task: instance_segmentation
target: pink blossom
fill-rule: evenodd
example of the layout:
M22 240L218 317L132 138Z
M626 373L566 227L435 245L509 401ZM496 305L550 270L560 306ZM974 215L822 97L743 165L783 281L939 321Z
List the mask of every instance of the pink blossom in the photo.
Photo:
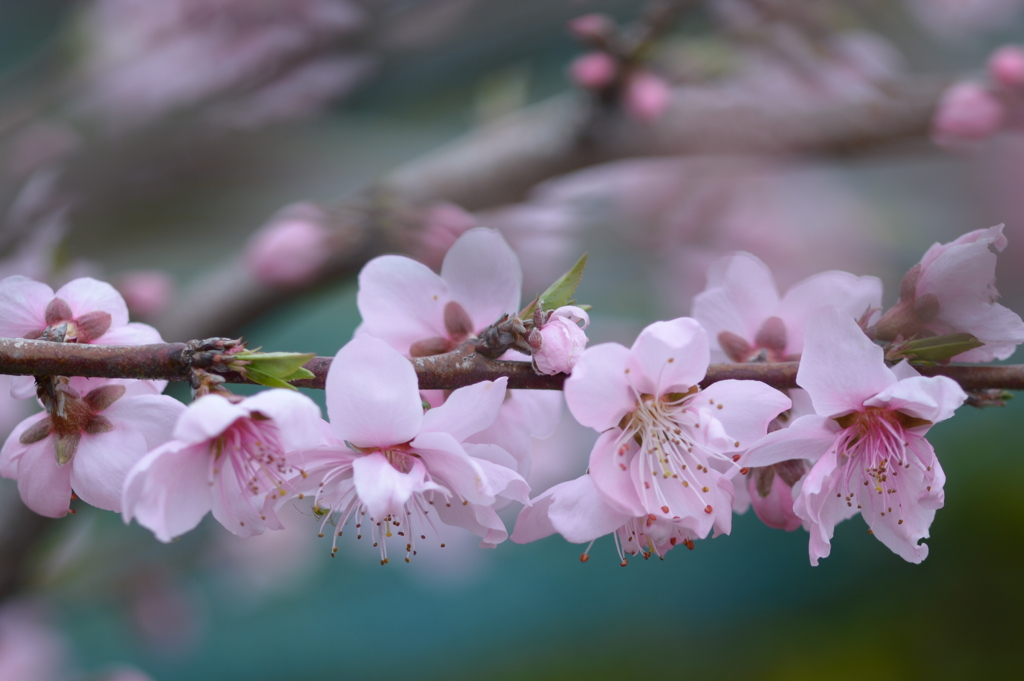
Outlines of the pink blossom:
M626 113L635 120L644 123L649 123L657 120L666 112L671 103L671 86L662 78L644 69L640 69L631 74L628 78L623 96L623 103Z
M803 459L782 461L772 466L753 468L748 475L747 483L750 503L759 519L769 527L791 531L801 527L802 522L793 510L794 494L798 493L801 482L809 467Z
M566 540L575 543L593 542L596 538L612 533L622 566L627 564L626 554L633 556L639 554L646 558L653 554L662 557L678 543L693 549L693 542L687 529L671 521L651 515L635 518L621 512L598 491L590 475L586 474L579 478L556 485L532 500L532 505L524 508L518 517L511 539L515 543L530 543L555 533L561 534ZM585 562L589 557L589 547L580 558Z
M61 636L47 624L41 610L28 602L6 603L0 610L0 679L7 681L55 681L62 678L68 655L67 644Z
M1016 45L1005 45L994 52L990 57L987 65L989 73L994 81L1011 90L1024 90L1024 47Z
M461 235L479 224L478 220L470 213L453 203L440 202L427 207L422 216L422 222L410 250L411 255L417 260L431 267L440 266L445 255Z
M800 417L788 428L770 433L740 458L743 466L765 466L798 457L814 461L794 502L794 512L809 527L811 564L828 555L835 524L859 512L879 540L906 560L917 564L927 556L927 546L917 542L926 537L936 510L943 505L944 474L929 442L923 437L934 423L949 418L967 396L953 380L943 377L922 378L905 363L890 369L885 365L883 350L867 338L854 321L834 308L822 308L811 318L797 380L810 396L817 414Z
M532 357L534 368L542 374L570 373L586 346L588 339L584 331L589 324L589 316L584 310L576 306L563 306L549 313L545 322L530 335L530 344L535 347Z
M134 270L122 274L118 279L117 287L124 298L130 312L146 317L156 316L166 309L173 297L175 285L174 280L169 274L160 270Z
M522 273L516 256L497 232L482 227L465 232L446 254L439 276L422 264L404 256L388 255L372 259L360 272L357 302L363 322L357 333L381 339L406 356L421 356L450 351L494 322L504 313L515 314L519 309Z
M600 51L593 51L576 58L569 66L569 77L572 82L585 89L597 91L608 87L614 80L617 74L619 66L616 60L606 52Z
M765 434L770 421L792 405L788 397L760 382L726 380L699 391L697 384L705 376L710 356L707 336L696 320L682 318L650 325L643 330L630 349L613 343L587 348L565 385L565 396L571 412L580 423L602 433L591 453L589 472L596 489L620 512L637 519L650 515L674 522L693 538L704 538L714 526L716 534L730 532L733 497L732 477L740 471L733 458Z
M50 413L42 412L28 418L15 428L0 451L0 475L17 480L22 501L40 516L61 517L68 513L73 492L85 502L106 510L121 512L121 490L130 468L150 450L161 445L169 439L174 422L185 407L171 397L149 394L149 389L141 382L119 383L96 378L89 382L80 379L57 383ZM88 392L77 390L84 385L92 388Z
M616 25L613 19L606 14L596 13L589 13L575 18L568 23L569 31L578 38L585 41L591 41L605 39L616 31Z
M939 102L932 124L932 137L937 144L948 144L964 141L980 140L990 136L1001 128L1007 116L1006 108L990 91L980 84L972 82L960 82L947 89Z
M300 286L310 283L331 257L330 243L331 231L320 223L323 213L313 206L299 206L288 210L255 233L247 245L244 259L247 269L260 282L267 285Z
M382 563L388 562L387 540L397 535L408 559L415 554L417 542L438 531L435 520L467 529L482 537L481 546L493 546L507 538L507 531L492 507L500 496L528 503L528 485L514 470L515 462L509 453L494 444L468 444L467 438L492 424L504 400L506 379L481 383L455 390L443 404L424 413L415 372L410 362L381 340L373 338L355 338L337 353L326 380L326 398L332 437L330 443L305 453L308 476L292 480L302 494L314 494L314 512L323 516L321 534L329 521L336 523L337 531L332 533L332 554L345 526L354 518L357 538L368 532L380 549Z
M308 397L284 389L264 391L236 403L216 394L207 395L193 402L174 427L172 440L153 449L131 469L124 484L123 516L126 523L135 518L161 541L168 542L195 527L207 512L212 511L215 518L234 535L246 537L282 527L274 508L287 493L285 481L299 470L293 451L321 444L324 431L319 409Z
M858 277L842 271L832 271L816 274L796 284L780 297L770 270L756 257L747 253L736 253L716 260L709 268L707 287L694 299L693 315L707 331L712 343L712 360L743 362L762 356L769 361L786 361L798 358L802 352L807 321L812 312L825 305L836 306L852 319L859 319L869 311L881 309L882 285L878 278L869 276Z
M87 277L76 279L61 287L56 293L47 285L22 276L15 275L0 281L0 337L15 338L44 338L68 342L89 343L103 345L126 345L160 343L162 339L157 331L149 325L128 322L128 310L123 298L110 284ZM11 393L13 397L26 398L35 395L35 380L31 377L19 376L11 379ZM154 393L162 392L165 382L143 382L142 386L148 384Z
M903 278L898 304L886 312L877 324L876 334L879 339L892 340L899 336L906 339L960 333L971 333L986 345L954 356L953 360L963 362L985 362L1009 357L1024 339L1024 322L1019 315L996 302L999 296L995 283L996 254L1007 247L1002 224L990 228L972 231L947 244L933 244L919 262Z

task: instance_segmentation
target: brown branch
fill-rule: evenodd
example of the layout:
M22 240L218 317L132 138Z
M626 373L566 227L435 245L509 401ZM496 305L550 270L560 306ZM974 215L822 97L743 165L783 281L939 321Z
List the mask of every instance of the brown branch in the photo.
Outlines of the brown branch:
M179 381L188 380L193 369L215 370L224 360L223 352L214 350L194 350L197 344L176 343L135 346L104 346L17 339L0 339L0 373L16 375L63 375ZM528 362L492 360L477 353L468 345L450 353L411 360L417 372L421 389L454 389L482 381L507 377L509 389L562 389L566 375L539 376ZM948 366L920 367L918 371L927 376L947 376L955 380L966 390L998 389L1003 390L1024 390L1024 365L996 366ZM795 388L799 362L777 363L711 364L701 387L726 379L757 380L780 389ZM293 381L294 386L322 389L332 361L331 357L315 357L304 366L316 376L312 379ZM253 383L240 373L220 373L230 383Z

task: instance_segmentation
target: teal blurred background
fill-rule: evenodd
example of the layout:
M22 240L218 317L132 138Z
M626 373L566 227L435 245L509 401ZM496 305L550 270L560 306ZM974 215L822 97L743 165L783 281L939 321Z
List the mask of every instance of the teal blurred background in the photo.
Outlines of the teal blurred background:
M831 556L815 569L808 566L806 533L771 531L750 514L736 518L732 534L620 568L610 537L598 540L584 565L579 548L556 537L523 547L508 542L487 552L453 530L446 550L426 551L410 564L379 565L371 548L345 537L336 559L300 509L287 518L289 530L241 542L212 521L168 546L137 526L124 527L116 515L85 508L58 523L35 557L32 587L69 643L74 668L87 677L121 663L136 666L158 681L185 679L572 679L703 676L726 679L923 679L1009 677L1019 674L1024 600L1024 455L1021 402L999 409L967 409L932 429L930 438L947 473L946 502L932 528L929 557L921 566L907 564L871 537L859 517L838 526ZM159 131L68 169L67 182L78 194L61 257L87 261L97 277L142 268L163 268L185 284L232 253L281 206L300 200L328 201L472 128L496 90L522 105L566 90L565 63L579 52L563 31L566 18L601 7L631 19L634 3L505 2L466 4L465 15L423 46L383 53L375 76L322 114L298 122L202 137L201 144L160 144ZM918 148L874 157L778 160L789 214L815 229L854 213L871 219L841 234L857 254L792 249L786 282L856 259L859 274L881 275L891 304L901 275L931 243L1003 221L1012 244L1024 245L1024 205L1018 204L1024 146L1015 138L969 156ZM591 340L628 342L652 320L687 312L690 294L650 243L627 238L644 227L621 222L599 202L588 204L588 222L555 264L569 265L585 249L592 255L578 298L594 305ZM353 282L341 282L305 293L241 329L247 339L265 349L335 353L359 323ZM0 61L11 93L48 63L40 58L85 3L0 1ZM993 46L1019 35L1020 24L951 45L916 38L899 17L886 26L915 69L975 69ZM567 426L534 456L547 484L581 474L593 435ZM1023 251L1011 248L1000 264L999 283L1012 310L1024 311ZM679 41L707 29L707 17L699 15L681 26ZM0 491L10 495L13 482L1 480Z

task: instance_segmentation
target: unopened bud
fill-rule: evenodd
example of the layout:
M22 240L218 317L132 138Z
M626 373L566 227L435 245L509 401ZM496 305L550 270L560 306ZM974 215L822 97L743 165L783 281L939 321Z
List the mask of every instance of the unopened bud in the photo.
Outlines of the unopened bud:
M273 220L254 235L247 245L244 261L251 274L263 284L273 285L300 286L312 282L319 271L331 257L330 239L331 231L320 223L315 215L307 208L308 215L295 209L288 214Z
M612 18L605 14L597 13L590 13L575 18L568 23L569 30L575 37L587 42L597 42L607 39L616 32L616 24Z
M576 58L569 66L569 76L571 81L582 88L595 91L601 90L608 86L614 81L619 67L617 61L610 55L605 52L594 51Z
M993 53L988 62L988 70L993 80L1007 88L1019 90L1024 89L1024 47L1013 45L1008 45L1000 48Z
M967 140L981 140L993 134L1001 128L1006 116L1005 107L989 90L979 84L971 82L961 82L950 87L943 95L938 105L932 127L932 137L938 144Z
M650 123L660 118L667 110L671 101L671 88L665 80L646 70L639 70L631 75L627 84L623 97L623 103L626 113L634 120L645 123Z
M533 364L538 373L549 375L560 373L570 373L586 346L588 340L584 330L589 324L589 317L586 312L575 306L565 306L556 309L542 327L531 332L530 344L532 348L538 339L533 338L535 332L540 335L539 346L533 353ZM583 322L582 328L578 322Z
M131 312L144 317L152 317L159 314L166 309L171 300L174 290L174 281L171 276L161 270L138 270L125 273L120 276L117 286Z

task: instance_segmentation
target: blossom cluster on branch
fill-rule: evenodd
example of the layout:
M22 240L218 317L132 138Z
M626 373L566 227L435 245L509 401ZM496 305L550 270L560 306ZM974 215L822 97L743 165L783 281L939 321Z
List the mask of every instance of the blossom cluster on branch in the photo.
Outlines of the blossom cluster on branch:
M921 375L914 366L1006 359L1024 339L1022 318L996 302L995 263L1007 240L1000 225L933 246L903 280L897 305L883 312L880 280L836 271L818 274L779 294L769 269L754 256L737 252L714 263L690 317L657 322L644 329L630 348L612 342L587 348L588 306L572 304L586 258L523 308L520 262L498 232L478 227L463 234L449 250L438 273L406 256L374 258L360 272L357 302L363 322L334 358L325 380L328 421L310 399L290 389L290 381L314 376L302 366L311 355L252 352L233 340L212 342L213 359L191 373L194 401L187 407L161 393L166 381L72 376L36 376L33 386L43 411L18 424L0 451L0 475L17 480L23 502L42 516L63 517L76 499L135 520L166 542L193 529L207 513L241 538L284 528L277 513L288 502L306 507L336 554L345 529L378 546L382 564L397 552L409 561L424 541L444 543L447 526L465 527L491 548L510 536L497 511L512 501L523 505L511 538L526 543L557 532L571 542L590 542L612 533L623 565L629 556L663 556L674 547L730 532L733 514L750 508L770 527L808 530L811 564L828 555L835 524L859 514L879 540L909 562L924 560L929 526L943 500L944 473L925 434L971 397L977 405L999 401L985 390L970 396L949 377ZM161 341L155 328L129 322L123 300L108 284L83 277L55 291L24 276L0 280L0 335L59 343L126 345ZM566 374L564 396L573 418L600 433L583 476L530 496L531 439L549 437L562 414L558 391L508 389L508 378L424 390L416 371L446 358L472 362L475 355L502 361L530 359L536 374ZM701 389L712 359L742 365L799 361L795 388L780 390L757 380L721 380ZM233 372L273 388L247 398L230 394L223 379ZM12 396L29 397L32 380L13 378Z

